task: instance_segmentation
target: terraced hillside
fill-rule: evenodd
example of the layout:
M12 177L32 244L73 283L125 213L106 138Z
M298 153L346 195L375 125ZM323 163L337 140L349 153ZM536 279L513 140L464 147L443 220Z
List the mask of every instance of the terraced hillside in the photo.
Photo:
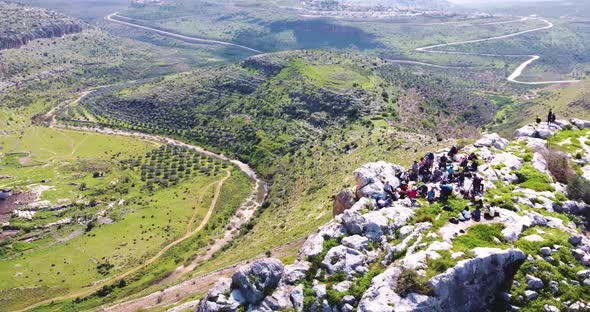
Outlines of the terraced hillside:
M83 22L49 10L25 6L17 3L0 1L0 50L20 47L35 39L59 37L68 34L81 32L84 26Z

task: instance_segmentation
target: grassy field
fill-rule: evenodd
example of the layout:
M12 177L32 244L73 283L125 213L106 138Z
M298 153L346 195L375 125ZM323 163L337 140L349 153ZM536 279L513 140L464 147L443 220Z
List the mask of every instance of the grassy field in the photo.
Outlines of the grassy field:
M2 173L11 177L2 180L0 185L26 191L44 187L39 199L47 201L43 206L72 203L67 208L54 211L40 209L31 220L14 217L9 223L23 227L23 232L13 239L3 242L0 248L0 281L1 304L11 310L50 297L82 289L98 281L115 276L139 265L167 244L185 234L190 220L194 221L193 231L200 224L209 206L206 200L198 206L200 197L210 197L215 188L206 187L220 180L224 175L198 175L181 181L176 185L146 193L138 172L121 168L119 161L143 155L157 147L158 143L141 141L136 139L57 129L31 127L19 135L0 137L3 154L0 159ZM232 167L233 176L228 180L212 219L214 226L207 226L206 233L222 230L225 223L245 198L251 193L250 180ZM72 217L72 223L54 226L48 224ZM105 173L103 177L93 178L93 173L97 170ZM20 165L24 156L30 159L31 165ZM185 252L194 250L187 244ZM173 260L171 269L178 265ZM33 292L36 296L24 296Z

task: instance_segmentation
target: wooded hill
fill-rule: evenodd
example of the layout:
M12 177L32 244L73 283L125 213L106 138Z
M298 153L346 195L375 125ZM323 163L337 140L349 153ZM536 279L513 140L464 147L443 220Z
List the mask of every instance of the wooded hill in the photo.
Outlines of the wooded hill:
M301 51L257 56L236 65L194 71L156 80L140 86L104 93L85 102L84 106L105 125L131 128L143 131L177 136L242 159L255 166L267 177L273 174L272 166L276 158L297 152L304 143L320 139L333 129L354 123L360 123L370 127L376 124L403 130L441 137L469 137L475 135L479 126L490 121L495 109L489 101L450 81L414 75L395 66L390 66L382 59L353 55L342 55L330 52Z

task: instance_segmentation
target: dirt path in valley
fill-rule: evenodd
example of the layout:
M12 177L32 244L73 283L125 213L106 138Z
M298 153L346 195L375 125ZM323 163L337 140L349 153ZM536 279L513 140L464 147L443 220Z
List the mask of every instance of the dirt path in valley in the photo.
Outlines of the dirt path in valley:
M133 137L150 142L158 142L187 147L209 156L231 162L247 175L256 181L256 186L250 198L243 204L234 217L242 224L248 222L255 210L259 207L266 196L266 187L264 182L258 178L255 172L246 164L228 157L205 150L197 146L189 144L173 139L161 136L121 130L105 128L71 127L59 124L56 119L56 113L62 108L78 102L93 92L93 90L88 90L83 92L76 99L63 102L44 115L45 119L49 121L49 127L54 128L62 128L68 131L93 132L109 135L113 135ZM143 269L159 260L167 251L191 237L203 229L207 224L213 213L221 192L224 182L231 177L231 171L226 171L227 175L219 181L211 184L217 183L213 199L205 217L196 229L192 230L192 226L196 218L200 204L207 192L203 192L191 220L187 226L187 230L186 234L167 245L155 255L139 266L120 274L101 281L93 286L67 295L56 297L41 301L33 305L24 308L18 311L26 311L52 302L77 298L87 296L97 291L103 286L125 278ZM211 248L218 250L222 248L228 241L222 240L218 240ZM242 208L247 205L252 212L249 214L244 214ZM176 277L178 278L188 272L184 272ZM226 237L228 231L224 231Z
M143 297L124 302L108 307L103 307L98 311L107 312L133 312L143 310L162 308L176 304L186 299L198 294L202 294L208 291L210 287L223 277L230 277L239 267L257 259L264 258L266 255L259 255L253 259L242 261L215 271L183 282L160 291L154 292ZM295 255L302 246L306 239L301 239L276 248L271 251L272 256L278 258L282 258ZM196 301L191 302L196 304Z
M98 283L94 284L93 286L80 291L63 296L51 298L20 310L21 311L25 311L46 304L56 301L72 299L79 297L87 296L95 292L105 285L111 284L117 281L125 278L143 269L159 260L168 250L190 238L201 230L208 222L213 212L216 205L224 182L231 177L231 172L227 171L227 175L219 181L218 180L213 200L205 217L196 229L187 233L183 236L168 244L155 255L140 265L124 273L102 280Z

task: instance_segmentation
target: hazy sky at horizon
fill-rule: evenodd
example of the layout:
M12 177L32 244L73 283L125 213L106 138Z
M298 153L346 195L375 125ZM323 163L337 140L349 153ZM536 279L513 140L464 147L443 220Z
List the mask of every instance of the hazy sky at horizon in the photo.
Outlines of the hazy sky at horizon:
M501 3L507 3L514 2L512 3L525 2L542 2L540 1L548 2L555 1L553 0L446 0L452 3L461 4L480 4Z

